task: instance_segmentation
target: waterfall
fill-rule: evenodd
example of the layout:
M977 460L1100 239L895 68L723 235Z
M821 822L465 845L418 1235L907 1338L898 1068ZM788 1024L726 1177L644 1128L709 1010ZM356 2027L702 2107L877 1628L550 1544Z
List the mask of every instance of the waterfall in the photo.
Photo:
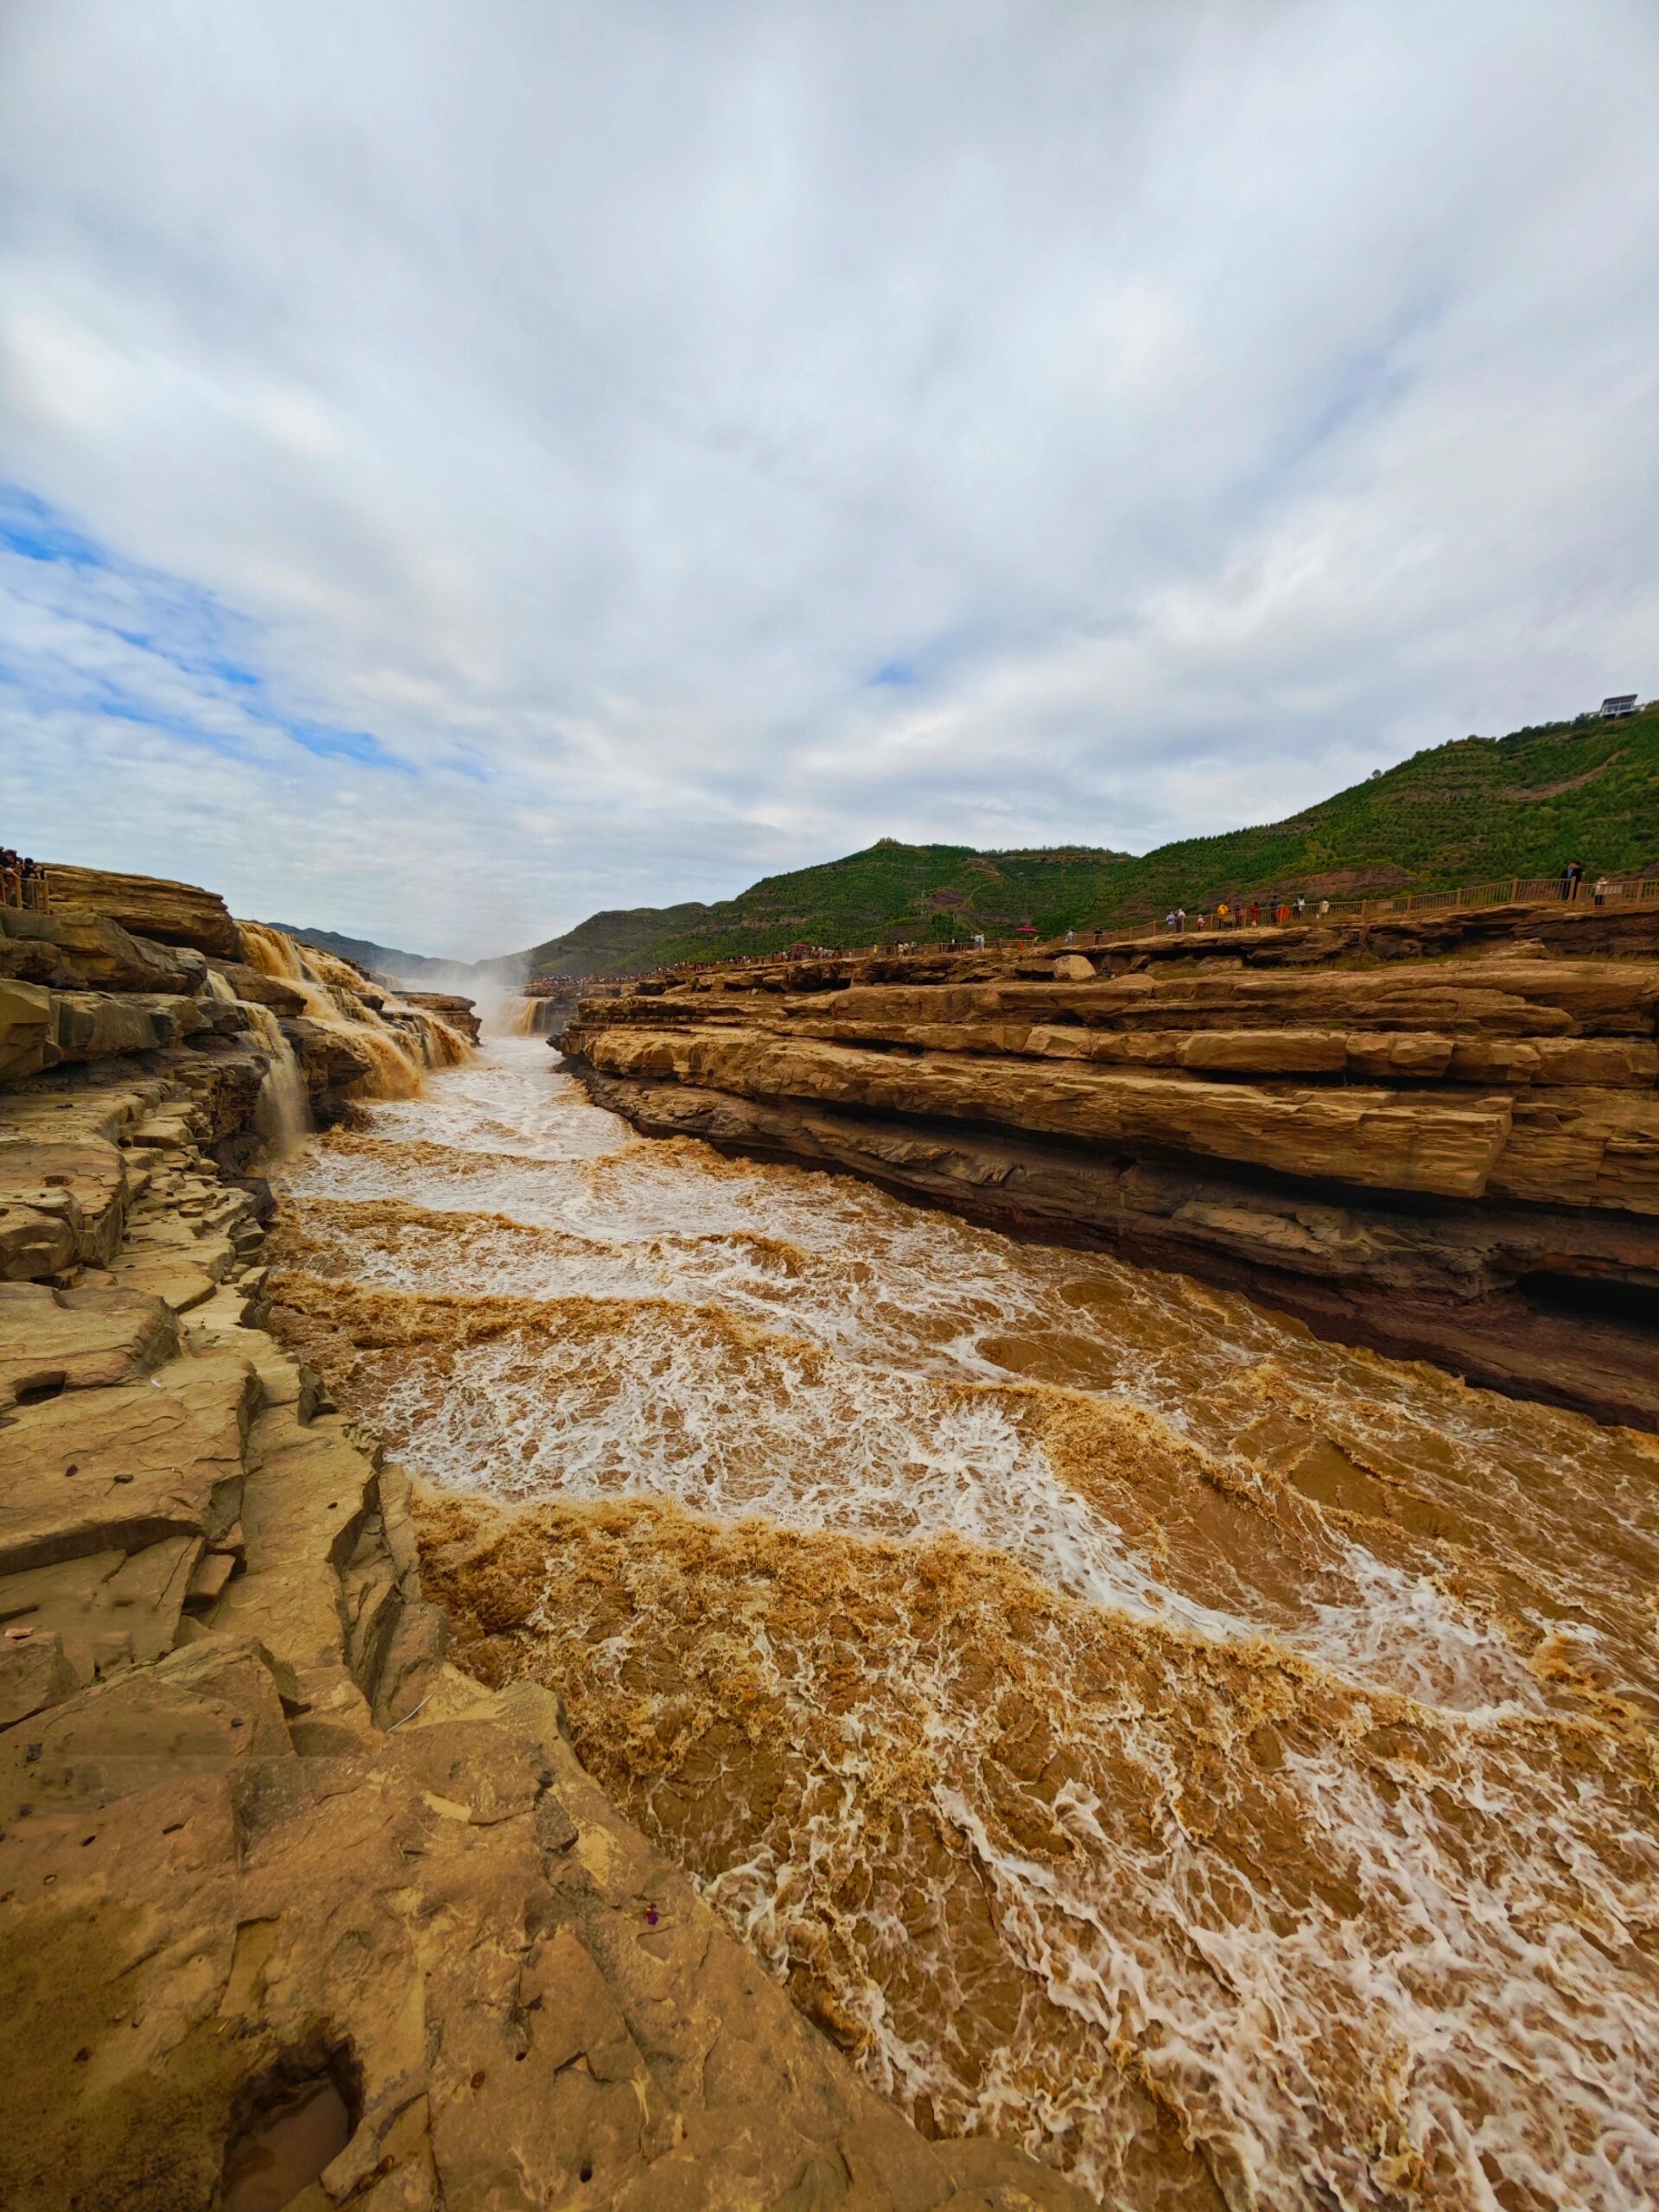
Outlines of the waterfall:
M428 1065L435 1067L461 1066L473 1057L474 1047L470 1040L452 1025L436 1014L423 1012L420 1016L423 1026L423 1038Z
M404 1004L391 990L323 949L302 944L269 925L243 921L239 925L247 964L302 995L308 1020L346 1032L372 1063L373 1073L362 1078L354 1096L407 1099L418 1095L427 1069L461 1065L472 1056L470 1043L436 1014ZM368 1003L367 991L379 1004Z
M269 1156L278 1160L292 1153L312 1128L308 1093L297 1058L272 1009L250 1001L245 1009L268 1055L267 1069L256 1099L255 1122Z

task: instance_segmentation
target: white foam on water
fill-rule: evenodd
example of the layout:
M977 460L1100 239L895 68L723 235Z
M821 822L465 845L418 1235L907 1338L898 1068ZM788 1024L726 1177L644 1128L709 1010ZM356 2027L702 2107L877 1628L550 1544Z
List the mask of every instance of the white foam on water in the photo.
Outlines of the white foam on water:
M1103 1704L1071 1689L1065 1628L1032 1626L1069 1775L1037 1809L1073 1840L1059 1856L1015 1847L996 1809L991 1726L963 1672L972 1655L898 1633L865 1658L864 1694L826 1729L823 1683L753 1606L722 1628L801 1742L806 1794L791 1825L700 1867L709 1894L780 1974L827 1930L851 1929L841 1993L879 2087L1057 2156L1115 2202L1137 2126L1121 2052L1200 2143L1235 2205L1640 2208L1659 2200L1659 1867L1629 1700L1652 1695L1659 1459L1646 1442L1312 1339L1246 1302L1099 1257L1019 1244L843 1179L721 1159L690 1141L646 1142L591 1105L534 1039L505 1039L406 1102L374 1108L369 1137L324 1141L284 1171L322 1272L410 1296L527 1300L530 1317L442 1351L361 1363L370 1413L410 1463L454 1491L513 1501L649 1499L734 1529L749 1522L870 1546L955 1541L997 1556L1073 1607L1077 1649L1152 1632L1174 1698L1217 1700L1218 1776L1252 1804L1247 1714L1230 1738L1227 1699L1261 1656L1332 1723L1291 1743L1263 1783L1322 1872L1312 1893L1198 1818L1187 1710L1145 1687ZM988 1901L998 1943L1030 1993L989 2069L963 2069L950 2024L973 1999L950 1935L915 1936L882 1883L876 1770L899 1730L917 1777L906 1819L941 1822ZM1164 1813L1131 1834L1100 1779L1125 1758L1160 1780ZM1100 1483L1068 1474L1052 1424L1089 1416L1113 1417ZM1304 1438L1351 1473L1361 1506L1330 1511L1294 1486ZM632 1644L660 1625L648 1611L607 1630L583 1664L626 1685ZM906 2011L881 1959L908 1958L935 2000ZM861 1922L842 1900L852 1864L880 1873ZM1139 1525L1135 1420L1145 1427L1151 1534ZM1166 1463L1187 1447L1198 1471L1181 1491ZM1412 1511L1363 1504L1366 1483Z
M1077 1327L1058 1291L1083 1274L1128 1276L1113 1262L1016 1244L949 1217L912 1210L854 1179L719 1160L695 1143L642 1141L548 1067L543 1047L501 1039L470 1066L432 1079L423 1100L377 1105L370 1149L318 1149L288 1177L291 1194L506 1215L514 1224L557 1232L554 1243L474 1230L450 1243L423 1242L412 1255L359 1251L358 1279L406 1291L543 1299L628 1299L714 1307L775 1331L767 1394L670 1315L634 1330L584 1390L575 1376L592 1357L563 1344L474 1346L457 1355L441 1394L395 1389L380 1417L420 1440L413 1461L448 1484L511 1496L651 1493L719 1516L761 1512L786 1525L913 1535L946 1530L1005 1549L1069 1594L1141 1607L1231 1637L1271 1630L1359 1675L1460 1707L1539 1702L1538 1684L1508 1645L1421 1576L1401 1575L1344 1542L1345 1603L1319 1594L1237 1616L1205 1605L1145 1567L1063 1484L995 1399L963 1402L962 1386L1014 1381L982 1345L1012 1333ZM1194 1320L1188 1287L1129 1277L1166 1342L1162 1360L1139 1357L1118 1391L1185 1429L1197 1344L1212 1364L1256 1358L1276 1332L1249 1306L1213 1300ZM832 1357L808 1375L799 1355L815 1344Z

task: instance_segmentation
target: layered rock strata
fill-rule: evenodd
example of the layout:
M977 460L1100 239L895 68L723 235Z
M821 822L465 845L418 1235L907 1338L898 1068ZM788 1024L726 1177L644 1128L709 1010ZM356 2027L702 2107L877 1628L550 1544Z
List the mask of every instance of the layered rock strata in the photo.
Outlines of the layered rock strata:
M251 2212L251 2208L646 2207L1062 2208L1083 2202L1063 2181L1001 2143L927 2144L872 2094L581 1770L553 1695L528 1683L493 1693L445 1661L445 1617L423 1597L407 1480L264 1330L266 1187L252 1174L276 1084L339 1103L396 1081L399 1054L450 1057L457 1009L393 1000L266 933L169 949L102 913L6 916L0 949L29 973L0 982L0 2000L9 2062L0 2072L0 2200L13 2212Z
M1659 960L1643 950L1649 918L1547 912L1440 917L1427 944L1398 929L1263 931L1207 940L1160 938L1097 956L818 963L653 979L627 995L584 1001L562 1045L594 1096L651 1134L695 1135L728 1147L869 1175L891 1187L1013 1229L1104 1245L1249 1293L1340 1338L1452 1365L1479 1382L1642 1426L1659 1427Z
M130 931L153 940L234 957L238 951L239 931L221 895L194 886L149 877L55 865L48 872L54 908L92 911L112 918Z
M432 1014L474 1045L481 1039L481 1021L475 1011L473 1001L454 995L408 990L400 988L397 994L404 1003Z

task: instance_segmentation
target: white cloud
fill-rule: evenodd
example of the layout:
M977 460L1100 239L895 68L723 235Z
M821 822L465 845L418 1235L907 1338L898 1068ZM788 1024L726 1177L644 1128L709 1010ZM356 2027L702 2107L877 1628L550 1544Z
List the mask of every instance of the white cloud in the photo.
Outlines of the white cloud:
M1659 27L1646 0L1367 0L932 5L571 0L553 9L359 0L34 0L0 28L0 471L91 539L101 560L11 563L1 805L33 848L213 880L238 906L450 952L523 944L599 905L709 895L881 836L1129 845L1287 810L1421 744L1571 710L1609 688L1658 689L1659 213L1643 168L1659 77Z

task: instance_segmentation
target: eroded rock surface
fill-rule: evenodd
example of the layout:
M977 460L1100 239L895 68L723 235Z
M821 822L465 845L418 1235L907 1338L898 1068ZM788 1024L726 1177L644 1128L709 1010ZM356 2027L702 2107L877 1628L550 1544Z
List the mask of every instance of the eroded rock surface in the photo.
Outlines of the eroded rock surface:
M84 908L108 917L125 929L167 944L193 947L201 953L237 958L240 950L240 932L220 895L192 885L137 875L55 865L49 870L54 907Z
M1416 929L1247 931L1205 939L1160 937L1090 957L926 957L693 974L583 1001L562 1042L594 1097L652 1135L695 1135L727 1147L855 1172L998 1224L1106 1245L1250 1293L1344 1338L1447 1363L1481 1382L1644 1426L1659 1426L1659 967L1647 918L1546 911L1443 917Z
M480 1038L481 1026L472 1001L452 994L402 990L399 995L405 1003L433 1014L475 1044Z

